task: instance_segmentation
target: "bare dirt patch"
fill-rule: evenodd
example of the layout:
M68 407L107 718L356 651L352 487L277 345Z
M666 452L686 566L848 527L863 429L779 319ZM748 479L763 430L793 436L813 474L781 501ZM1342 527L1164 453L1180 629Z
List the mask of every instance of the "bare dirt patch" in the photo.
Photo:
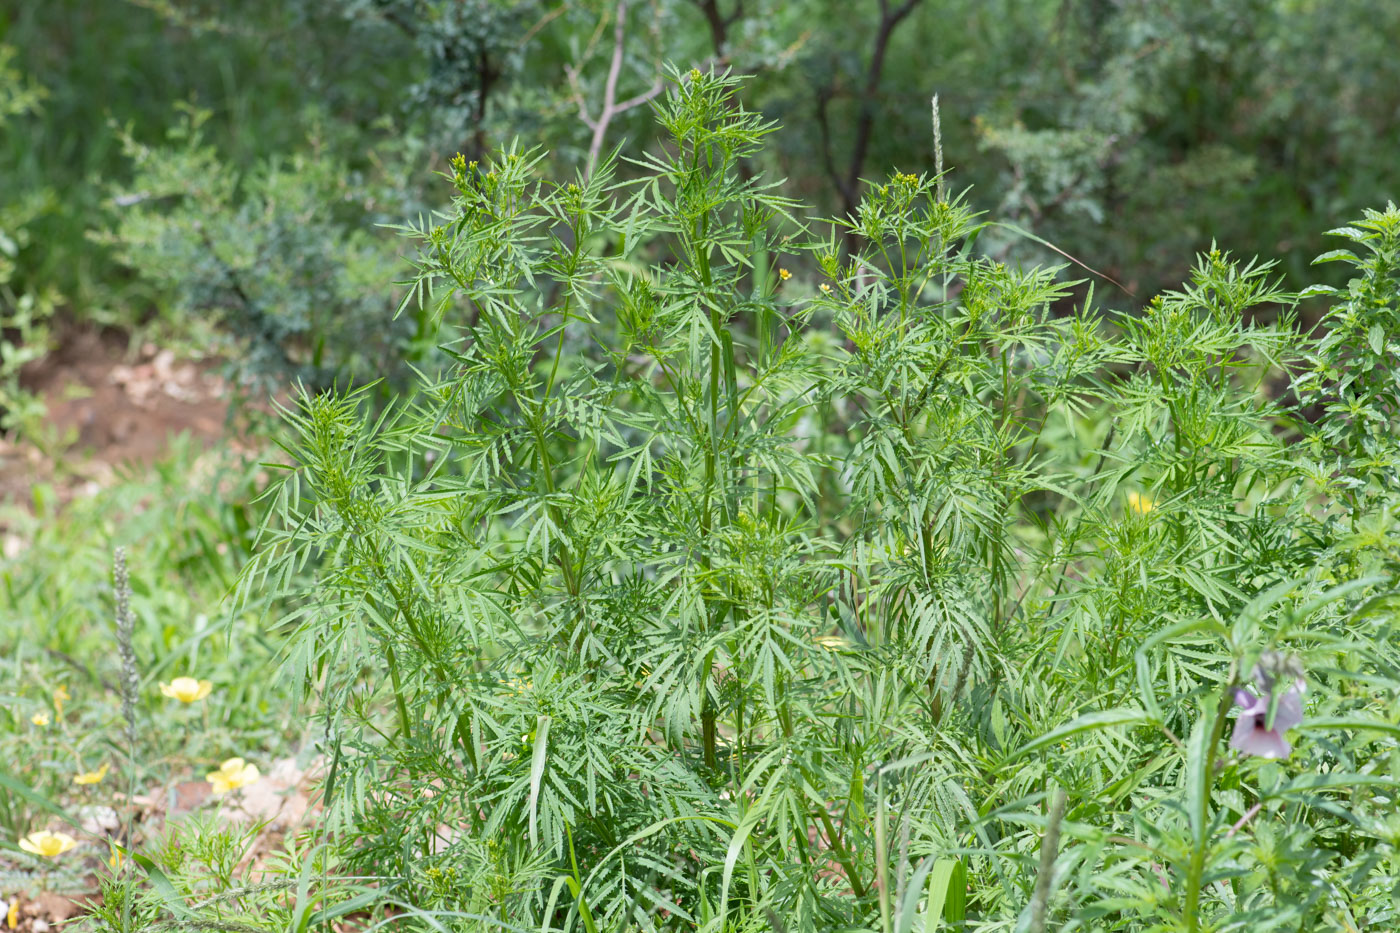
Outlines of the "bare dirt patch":
M229 392L215 362L180 360L173 351L150 343L133 349L123 336L91 329L73 329L62 336L56 349L24 370L22 383L44 401L48 416L32 438L0 440L0 502L24 503L35 485L49 484L62 502L111 482L119 466L148 464L161 456L173 435L188 434L204 449L222 442L228 434Z

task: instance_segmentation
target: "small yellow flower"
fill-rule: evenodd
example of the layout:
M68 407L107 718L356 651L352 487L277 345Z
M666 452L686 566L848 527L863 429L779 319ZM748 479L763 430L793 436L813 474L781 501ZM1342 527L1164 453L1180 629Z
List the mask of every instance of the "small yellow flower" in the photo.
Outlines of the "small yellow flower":
M1129 511L1141 515L1145 515L1150 512L1155 508L1155 502L1152 498L1134 491L1130 491L1127 495L1127 503Z
M88 785L100 783L108 773L110 765L105 763L96 771L92 771L80 773L74 776L74 783L81 785Z
M198 701L208 696L212 688L211 682L207 680L199 680L189 677L178 677L168 684L162 682L159 687L163 695L169 698L176 699L183 703L190 704Z
M791 274L790 271L784 268L779 268L779 276L782 281L785 281L791 278Z
M6 914L6 921L8 928L12 930L16 929L18 924L19 900L17 895L9 904Z
M64 833L55 833L45 830L32 833L18 841L19 846L24 851L47 858L54 858L73 848L78 842L71 836Z
M114 871L118 869L124 862L124 857L122 849L118 846L112 843L111 848L111 854L108 860L109 867Z
M824 635L815 637L814 642L824 648L835 651L853 648L855 644L844 636L836 635Z
M248 764L241 758L232 758L223 762L219 770L207 774L206 780L213 785L213 794L220 795L255 782L259 779L260 773L256 765Z
M53 691L52 697L56 712L60 718L63 714L63 706L65 702L72 699L65 685L61 685Z
M831 286L827 283L822 283L820 286L820 290L824 293L829 295L832 291Z
M31 718L31 722L35 725L41 727L47 727L50 723L50 718L48 714L40 712L35 714Z

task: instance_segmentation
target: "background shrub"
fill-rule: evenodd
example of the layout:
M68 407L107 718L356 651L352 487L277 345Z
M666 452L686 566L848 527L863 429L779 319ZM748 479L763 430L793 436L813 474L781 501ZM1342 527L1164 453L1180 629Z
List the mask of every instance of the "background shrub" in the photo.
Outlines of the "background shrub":
M1146 4L983 3L953 0L865 3L696 0L445 3L438 0L300 0L291 4L202 0L95 4L20 2L0 15L0 39L17 49L16 66L50 90L46 107L25 133L8 132L0 148L0 196L13 203L21 192L61 190L65 196L35 220L38 236L20 268L21 277L60 289L79 318L134 324L156 320L177 335L205 321L207 263L158 271L141 261L142 244L118 245L130 211L115 207L170 159L163 192L173 196L182 144L167 146L166 131L184 124L178 102L204 108L203 141L240 191L276 163L288 180L295 165L322 167L299 184L328 208L303 230L305 250L333 255L346 238L369 240L369 228L323 187L325 177L341 176L373 222L398 223L442 203L424 180L458 151L474 160L517 137L534 140L564 174L617 146L638 157L650 138L645 100L659 88L663 62L727 65L750 75L749 104L789 127L783 138L745 162L743 170L786 179L786 191L841 217L851 212L884 165L909 170L929 163L928 100L940 94L946 163L971 190L969 203L1030 230L1147 298L1179 279L1178 258L1223 242L1244 255L1274 255L1300 281L1315 247L1316 216L1346 217L1396 196L1394 63L1388 49L1400 11L1386 0L1330 5L1288 0L1162 0ZM982 248L1003 260L1060 261L1041 245L998 228L981 237ZM377 295L345 314L369 316L372 332L397 297L381 275ZM227 318L256 354L265 329L255 311L248 322ZM135 166L121 129L150 153Z

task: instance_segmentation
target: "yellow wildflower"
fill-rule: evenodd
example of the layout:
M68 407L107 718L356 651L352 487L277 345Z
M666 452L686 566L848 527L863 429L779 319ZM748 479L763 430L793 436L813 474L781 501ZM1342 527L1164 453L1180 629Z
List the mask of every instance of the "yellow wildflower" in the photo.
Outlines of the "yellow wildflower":
M1155 508L1155 501L1148 496L1131 490L1127 495L1127 503L1129 511L1141 515L1145 515L1150 512Z
M820 290L824 293L829 295L832 291L831 286L827 283L822 283L820 286Z
M190 704L198 701L208 696L212 688L211 682L207 680L199 680L189 677L178 677L168 684L161 682L160 687L161 693L168 698L176 699L183 703Z
M12 930L16 929L18 924L19 900L17 895L9 904L6 914L6 921L8 928Z
M108 773L110 765L105 763L96 771L91 771L80 773L74 776L74 783L81 785L88 785L100 783Z
M118 845L111 844L111 854L108 860L109 867L114 871L122 865L124 860L123 851Z
M35 725L41 727L47 727L50 723L50 718L48 714L40 712L35 714L31 718L31 722Z
M833 651L853 648L854 646L850 639L840 635L824 635L815 637L814 642L822 647Z
M213 794L220 795L255 782L260 778L260 772L255 765L245 763L244 759L235 757L224 761L219 770L207 774L206 780L213 785Z
M53 692L52 697L57 715L61 717L63 714L63 703L71 699L71 697L65 685L59 685Z
M790 271L784 268L779 268L779 276L782 281L785 281L791 278L791 274Z
M54 858L73 848L78 843L73 837L65 833L55 833L45 830L32 833L18 841L19 847L26 852L48 858Z

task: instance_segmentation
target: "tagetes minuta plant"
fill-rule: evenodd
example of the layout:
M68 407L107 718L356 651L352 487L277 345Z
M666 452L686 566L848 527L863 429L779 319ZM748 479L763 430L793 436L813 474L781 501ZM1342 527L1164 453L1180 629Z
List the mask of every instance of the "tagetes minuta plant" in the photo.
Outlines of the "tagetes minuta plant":
M21 849L32 854L47 858L54 858L66 852L76 846L77 840L65 833L56 833L45 830L32 833L20 839L18 843Z
M208 773L205 779L213 785L213 794L221 795L259 780L260 773L256 765L246 763L242 758L232 758L223 762L219 770Z
M213 688L209 680L199 680L189 677L178 677L168 683L161 682L160 687L161 693L168 698L175 699L186 704L191 704L207 697Z
M110 767L109 763L104 763L98 770L83 772L75 775L73 779L75 784L84 785L90 785L99 783L104 779L108 772Z

